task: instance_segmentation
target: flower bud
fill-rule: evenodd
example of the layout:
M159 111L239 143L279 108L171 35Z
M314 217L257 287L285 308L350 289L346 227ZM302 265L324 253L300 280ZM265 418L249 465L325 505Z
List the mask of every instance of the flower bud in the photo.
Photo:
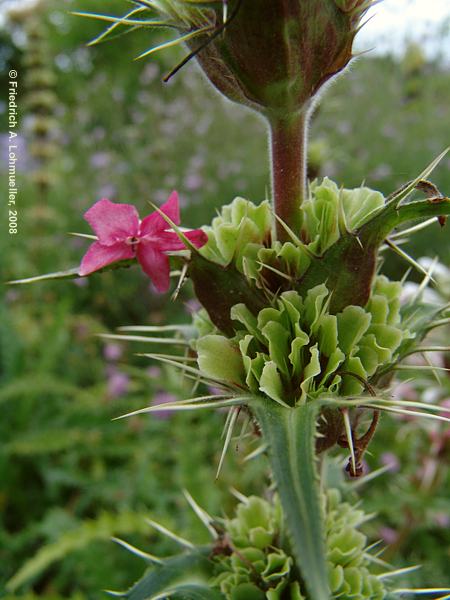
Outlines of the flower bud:
M263 0L248 1L235 0L230 4L228 21L220 24L221 17L218 8L216 16L220 33L216 35L208 31L192 39L189 44L210 81L226 96L232 100L245 104L269 116L284 116L288 112L298 112L310 101L326 81L341 71L352 59L352 45L361 16L373 2L365 0Z
M155 52L174 45L185 43L192 53L171 71L169 77L194 56L213 85L229 99L246 105L271 118L284 119L302 110L328 80L345 68L352 57L352 45L362 17L375 0L222 0L222 2L181 0L162 0L157 2L134 2L139 6L121 18L83 13L78 14L112 22L112 26L90 43L102 41L117 27L165 27L179 31L179 37L147 49L137 58L143 58Z

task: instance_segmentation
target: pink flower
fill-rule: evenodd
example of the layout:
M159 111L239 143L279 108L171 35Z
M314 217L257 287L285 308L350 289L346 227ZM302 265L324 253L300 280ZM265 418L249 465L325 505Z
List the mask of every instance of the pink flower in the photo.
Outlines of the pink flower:
M388 544L393 544L397 541L399 536L398 532L394 529L390 527L381 527L379 531L379 536Z
M120 372L117 368L108 369L108 385L107 383L108 394L110 398L117 398L124 395L129 390L130 380L127 374Z
M141 221L134 205L114 203L105 198L95 203L84 215L99 239L89 247L82 260L79 271L79 276L86 276L114 262L136 258L144 271L150 278L159 292L165 292L169 289L170 279L169 259L165 252L183 250L185 246L161 215L156 211L146 217ZM160 210L168 216L177 226L180 222L178 194L174 191ZM197 247L203 246L207 240L206 234L201 230L186 231L184 235Z

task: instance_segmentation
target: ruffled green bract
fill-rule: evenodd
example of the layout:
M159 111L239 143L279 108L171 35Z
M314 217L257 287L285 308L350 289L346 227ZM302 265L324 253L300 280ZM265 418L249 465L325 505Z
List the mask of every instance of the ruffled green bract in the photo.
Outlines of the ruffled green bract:
M264 308L256 316L243 304L236 304L231 311L231 318L235 325L235 336L231 339L216 333L201 337L195 342L200 370L208 376L234 384L245 385L252 394L263 393L278 403L293 406L324 393L347 396L360 394L371 380L376 380L378 371L396 361L401 343L411 337L409 330L402 328L400 316L400 284L380 275L376 280L371 298L366 307L349 306L336 315L329 313L330 293L324 283L310 290L303 299L296 291L284 291L271 307Z
M311 184L309 197L302 207L303 217L302 233L297 236L292 232L292 241L283 243L276 241L272 242L272 230L274 226L274 219L269 202L265 201L258 205L239 197L230 204L223 207L219 216L213 219L211 226L203 228L208 236L208 243L202 250L203 256L224 266L234 263L238 270L250 279L257 281L259 287L264 287L264 278L270 278L270 270L275 269L285 275L286 279L298 280L308 270L312 256L322 256L342 235L358 229L371 217L383 208L385 200L382 194L365 187L352 190L338 188L336 184L326 177L321 183L315 182Z
M215 557L216 575L211 581L211 585L218 588L227 600L305 600L310 597L305 595L304 584L298 577L283 523L283 513L277 496L270 502L261 498L252 496L237 507L236 516L224 522L224 539L228 540L228 546ZM367 548L367 538L358 528L368 519L364 512L343 501L338 489L330 489L323 498L323 510L326 527L326 549L329 584L332 598L363 600L381 600L386 595L386 589L382 581L374 572Z

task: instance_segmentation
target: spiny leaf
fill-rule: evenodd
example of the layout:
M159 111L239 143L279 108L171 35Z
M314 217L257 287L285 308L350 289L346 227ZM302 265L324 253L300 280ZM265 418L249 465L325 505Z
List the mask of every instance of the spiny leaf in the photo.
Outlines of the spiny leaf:
M75 232L69 232L69 236L70 235L81 238L88 239L95 241L99 240L98 239L98 236L94 235L81 233Z
M178 357L169 357L166 355L152 353L137 354L140 356L150 358L171 366L173 366L183 370L185 372L190 373L199 377L203 377L204 376L201 370L195 367L192 367L183 363L182 360L177 360ZM225 387L223 383L218 380L208 377L210 381Z
M287 530L291 538L294 555L310 596L316 600L329 600L329 595L323 517L320 500L319 487L315 464L316 460L314 442L316 430L317 402L305 404L293 409L284 408L270 400L261 398L251 403L262 429L263 437L268 446L272 469L285 516Z
M186 42L193 38L198 36L211 30L209 26L198 29L192 31L167 42L162 43L147 50L134 59L138 60L148 56L151 54L174 46L181 45Z
M178 590L186 589L186 586L199 586L203 589L212 575L212 563L207 559L210 549L206 548L196 552L178 556L165 560L163 564L155 567L150 570L127 592L121 596L128 600L148 600L159 598L172 597L166 595L169 593L173 594ZM215 596L215 594L211 589L209 599L214 600L222 596Z
M450 352L450 346L421 346L423 347L418 347L408 352L407 355L416 354L414 353L433 352Z
M262 454L267 451L267 445L265 444L261 444L263 445L258 446L255 450L249 453L243 460L244 463L254 459L255 458L256 458Z
M450 198L441 197L435 201L425 200L404 204L398 207L389 202L381 211L354 233L344 235L327 250L323 256L314 259L306 273L297 283L296 288L300 295L305 295L307 291L326 280L328 289L333 292L330 307L330 311L334 314L339 312L349 305L365 306L370 295L373 279L375 274L379 248L394 228L406 222L450 214Z

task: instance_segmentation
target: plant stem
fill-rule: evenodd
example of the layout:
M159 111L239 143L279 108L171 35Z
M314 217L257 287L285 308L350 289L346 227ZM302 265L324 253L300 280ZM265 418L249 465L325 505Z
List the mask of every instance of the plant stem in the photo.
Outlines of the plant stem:
M269 120L272 183L273 202L275 214L281 219L298 235L301 227L301 217L300 206L306 196L306 183L307 123L308 119L306 110L284 119L274 117ZM276 222L276 228L277 238L282 241L286 241L290 238L280 222Z
M315 600L329 600L330 596L328 585L326 554L324 539L325 533L318 478L316 471L315 439L316 429L317 405L312 403L293 408L285 408L270 400L260 398L251 404L261 428L263 437L268 447L273 476L276 483L282 506L286 524L296 562L311 598Z

